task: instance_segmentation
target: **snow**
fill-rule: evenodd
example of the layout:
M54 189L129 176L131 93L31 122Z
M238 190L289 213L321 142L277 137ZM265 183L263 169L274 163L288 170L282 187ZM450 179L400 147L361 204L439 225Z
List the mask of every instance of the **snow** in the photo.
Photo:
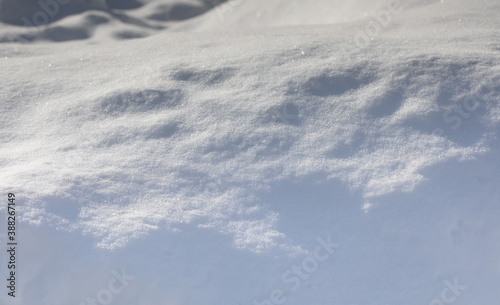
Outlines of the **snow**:
M9 191L17 197L17 297L8 297L6 287L0 295L0 304L198 304L301 304L390 305L497 304L500 273L499 142L497 138L500 127L500 45L498 41L500 1L473 0L416 1L264 0L246 1L156 0L58 3L59 11L46 22L30 28L19 26L19 16L32 17L41 10L29 1L0 0L0 53L2 84L0 92L0 193L6 203ZM7 203L1 205L0 240L7 250ZM0 255L0 277L8 279L8 255Z

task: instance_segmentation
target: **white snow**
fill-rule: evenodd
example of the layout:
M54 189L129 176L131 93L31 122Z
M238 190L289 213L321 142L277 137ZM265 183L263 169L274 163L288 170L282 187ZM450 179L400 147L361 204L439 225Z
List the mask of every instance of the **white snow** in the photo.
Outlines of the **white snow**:
M477 304L498 305L500 276L500 147L497 135L500 130L500 0L386 1L348 0L234 0L230 1L158 0L57 3L53 18L33 1L0 0L0 57L2 86L0 90L0 195L2 199L0 223L0 278L4 280L0 304L53 305L85 304L266 305L275 304L412 305ZM7 193L17 195L16 298L8 297ZM47 22L30 28L21 26L20 15L34 22L34 14L49 16Z

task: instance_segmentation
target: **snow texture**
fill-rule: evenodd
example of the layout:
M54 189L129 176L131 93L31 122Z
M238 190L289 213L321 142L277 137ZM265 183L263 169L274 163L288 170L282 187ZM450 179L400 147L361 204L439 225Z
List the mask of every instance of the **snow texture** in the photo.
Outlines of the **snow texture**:
M0 60L2 86L0 90L0 195L6 203L9 191L17 195L18 280L15 300L2 289L0 304L50 305L89 304L255 305L298 304L389 305L498 304L500 276L500 139L500 0L402 0L398 1L340 0L244 0L216 1L188 0L68 1L0 0ZM7 245L7 203L0 206L0 243ZM0 278L8 278L6 250L0 257Z

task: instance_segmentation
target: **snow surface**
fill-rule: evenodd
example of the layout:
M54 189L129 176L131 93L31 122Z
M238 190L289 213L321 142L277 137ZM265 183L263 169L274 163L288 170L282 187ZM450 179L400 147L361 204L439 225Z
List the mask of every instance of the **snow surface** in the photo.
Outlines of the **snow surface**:
M258 0L206 1L196 0L76 1L60 5L56 14L37 26L24 27L20 17L31 19L41 10L34 1L0 0L0 54L2 85L0 92L0 195L6 203L9 191L17 195L17 290L15 300L2 289L0 304L103 304L268 305L272 304L413 305L474 304L497 305L500 298L500 140L500 1L430 0L373 1L363 0ZM3 203L0 241L6 248L7 208ZM8 278L7 255L0 255L0 278ZM333 250L323 245L329 242L337 244Z

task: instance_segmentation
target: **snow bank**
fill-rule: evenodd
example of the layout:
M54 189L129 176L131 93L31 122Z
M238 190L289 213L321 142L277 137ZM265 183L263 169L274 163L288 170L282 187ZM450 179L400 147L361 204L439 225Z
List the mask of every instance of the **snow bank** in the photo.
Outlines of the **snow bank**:
M43 0L38 2L34 0L1 0L0 21L18 26L7 25L0 33L0 42L12 42L25 43L33 41L49 41L88 40L99 41L103 39L124 40L141 38L167 31L196 32L217 31L239 31L281 26L332 24L344 24L360 20L363 27L368 27L367 32L379 32L380 28L392 23L402 11L410 12L414 10L416 16L426 15L430 11L433 15L464 14L471 11L484 12L486 5L493 6L496 2L483 0L446 2L434 0L403 0L377 1L357 0L353 1L335 0L292 1L286 0L260 0L256 1L234 0L227 1L217 0L144 0L114 1L94 0L90 1L76 0ZM375 23L370 29L370 21Z
M34 29L23 43L11 43L12 38L27 37L23 29L6 25L0 51L2 66L0 170L1 194L15 193L18 199L19 277L16 301L20 304L147 304L292 304L336 302L340 304L443 304L448 302L493 304L499 298L495 281L500 273L498 255L499 182L500 66L497 37L499 2L406 1L397 6L348 2L345 15L327 18L330 2L317 1L286 14L276 8L283 3L271 0L267 6L244 1L224 12L196 10L208 3L178 2L188 18L145 18L161 4L172 11L172 2L149 1L123 11L87 11ZM257 8L263 11L258 31L250 21ZM6 277L7 256L0 256L0 273ZM322 25L292 26L314 23L314 11ZM13 303L4 292L0 301ZM216 32L226 25L232 31Z

